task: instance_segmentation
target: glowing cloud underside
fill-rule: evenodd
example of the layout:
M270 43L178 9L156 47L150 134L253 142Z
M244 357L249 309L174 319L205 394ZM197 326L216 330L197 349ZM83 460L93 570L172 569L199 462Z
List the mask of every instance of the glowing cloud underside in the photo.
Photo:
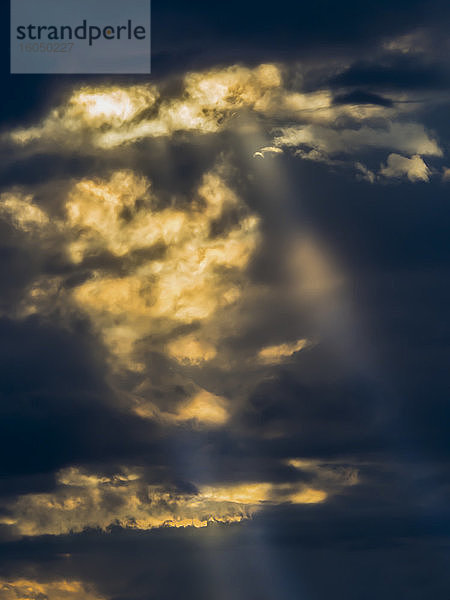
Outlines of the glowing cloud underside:
M357 472L335 469L308 461L302 467L312 475L313 484L297 483L242 482L224 485L199 485L196 493L184 493L174 488L145 483L141 469L124 469L114 475L103 475L74 468L65 469L59 472L57 490L52 493L27 495L19 498L8 507L9 516L1 520L22 535L31 536L48 534L58 535L70 532L80 532L87 528L100 528L106 530L115 524L125 528L145 530L162 527L204 527L212 523L235 523L249 518L265 506L282 503L301 504L320 503L343 487L357 483Z

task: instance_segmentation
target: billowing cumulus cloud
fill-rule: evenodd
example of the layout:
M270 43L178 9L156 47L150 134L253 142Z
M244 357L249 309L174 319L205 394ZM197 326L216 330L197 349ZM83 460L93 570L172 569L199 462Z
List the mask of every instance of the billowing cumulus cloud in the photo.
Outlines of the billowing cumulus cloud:
M132 360L137 343L152 333L166 334L179 326L207 320L221 307L235 303L239 299L246 266L258 243L258 218L247 211L237 223L222 235L210 236L212 223L221 217L225 210L241 208L239 198L227 185L219 170L204 175L191 205L158 209L156 197L152 194L150 181L130 171L117 171L107 180L82 180L74 184L67 195L64 220L53 220L34 204L31 197L24 198L7 195L4 201L3 211L15 227L26 232L31 228L40 232L42 240L59 231L65 236L64 251L72 264L77 265L100 253L108 253L124 261L123 273L115 274L99 269L92 270L89 278L72 288L65 302L74 303L92 318L112 353L131 368L140 370L140 363ZM214 356L214 348L205 340L196 341L182 335L178 343L173 338L169 345L169 352L176 360L196 363ZM35 312L40 302L53 302L52 291L61 292L58 279L31 286L28 301L27 313Z
M407 177L411 182L422 181L429 181L430 173L430 169L419 155L415 155L410 158L397 154L393 153L388 156L387 163L380 170L380 175L381 175L387 178L396 178Z

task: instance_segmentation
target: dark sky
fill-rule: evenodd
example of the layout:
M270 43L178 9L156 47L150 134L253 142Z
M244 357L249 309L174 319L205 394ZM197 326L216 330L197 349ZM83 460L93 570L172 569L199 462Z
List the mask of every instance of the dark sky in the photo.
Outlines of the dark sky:
M232 2L224 3L152 2L152 74L148 76L9 75L8 7L2 14L0 175L0 600L366 600L447 600L450 596L450 438L449 434L450 176L450 4L446 2Z

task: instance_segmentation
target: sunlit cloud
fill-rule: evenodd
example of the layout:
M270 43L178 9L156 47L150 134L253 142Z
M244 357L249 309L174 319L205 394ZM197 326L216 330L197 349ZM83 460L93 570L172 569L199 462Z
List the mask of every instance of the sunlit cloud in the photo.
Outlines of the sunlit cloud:
M317 490L309 488L293 494L289 497L290 502L294 504L316 504L322 502L327 499L327 494L322 490Z
M226 401L222 398L203 390L191 399L181 404L178 408L174 417L176 421L185 421L192 420L211 425L222 425L227 422L229 415L227 410Z
M203 527L213 523L233 523L248 519L267 506L288 503L300 505L324 502L332 495L344 487L358 483L357 472L353 470L322 465L313 461L303 463L291 461L292 466L309 472L312 477L312 483L295 482L291 483L276 483L264 481L251 481L222 484L198 485L195 492L181 491L173 487L146 483L143 470L136 468L121 469L113 475L99 474L72 467L59 471L57 488L53 493L31 494L21 496L7 508L8 516L1 521L22 536L53 535L82 531L88 528L98 528L106 530L112 526L143 530L165 527ZM221 417L216 406L216 414L209 413L206 418L216 419ZM195 407L189 418L196 412Z
M71 531L78 532L88 528L100 528L106 530L113 525L129 528L145 530L162 527L202 527L214 522L231 523L250 518L265 495L236 494L232 489L225 495L219 487L216 495L214 487L208 487L195 494L179 492L173 489L147 484L133 474L110 477L89 477L88 481L80 480L76 468L60 474L58 491L53 494L33 494L19 498L11 509L13 517L10 521L12 528L22 535L31 536L47 534L58 535Z
M28 232L31 228L39 232L44 240L53 231L63 232L66 256L74 265L102 253L108 253L126 261L124 271L120 275L99 269L92 270L90 277L66 293L66 301L74 304L89 315L110 351L129 368L139 371L141 363L132 356L137 342L155 331L168 333L179 325L208 320L219 308L234 304L240 298L246 267L259 242L259 218L248 211L235 193L227 184L225 174L218 170L204 175L191 205L158 209L149 180L131 171L117 171L107 180L84 179L75 183L69 191L65 206L67 217L63 220L52 219L34 204L31 196L20 198L7 194L2 211L17 229ZM172 339L167 348L170 356L182 363L197 364L215 357L215 347L199 333ZM46 292L59 291L57 279L36 283L30 288L25 313L32 314L42 305ZM241 220L220 235L210 236L211 224L230 208L240 208ZM54 296L48 296L49 303L54 302Z
M173 135L183 132L192 136L221 133L229 128L248 136L248 127L262 128L269 132L267 145L253 150L253 157L260 158L290 150L300 158L334 164L337 155L350 155L339 159L342 166L361 153L376 149L413 156L441 157L443 153L438 141L422 124L414 119L414 111L421 102L401 93L392 93L387 105L352 102L335 103L333 92L327 88L312 91L292 90L287 83L284 65L263 64L253 69L238 65L186 74L181 83L182 91L177 95L169 95L155 85L84 87L74 92L37 125L9 132L4 139L23 147L51 149L54 142L64 152L82 151L87 154L133 144L146 139L170 139ZM410 37L388 41L390 51L407 52L414 39Z
M195 334L191 334L186 336L178 338L168 344L168 352L170 356L176 359L179 363L190 365L199 365L212 359L216 356L217 352L214 346L206 340L200 338Z
M133 412L141 417L148 419L157 421L165 425L175 425L192 424L196 427L207 428L213 428L222 426L226 424L230 417L229 404L225 398L211 393L204 389L200 389L187 399L175 406L172 412L161 410L151 402L135 397Z
M254 153L253 156L255 158L264 158L266 154L272 155L273 154L282 154L283 150L280 148L269 146L268 147L264 147Z
M44 228L48 225L49 219L45 212L33 203L33 199L31 195L24 195L20 193L5 193L0 195L0 215L10 220L13 226L28 233Z
M101 327L106 342L117 355L127 356L136 341L144 337L165 321L165 327L174 327L177 322L186 324L207 319L219 308L235 302L240 296L240 280L247 264L258 243L258 219L251 215L244 216L236 226L219 237L210 237L211 220L218 218L226 206L238 203L238 199L218 174L207 174L198 190L199 206L192 209L166 209L155 213L150 207L136 211L125 221L119 217L127 202L135 202L142 194L142 190L133 188L122 197L113 182L106 185L106 194L114 186L117 205L111 209L111 201L104 210L103 194L97 204L97 194L86 196L74 194L77 219L74 225L73 216L68 219L72 231L81 220L83 233L68 247L74 260L78 261L96 244L117 254L128 255L135 249L150 248L156 244L164 244L164 255L160 258L139 262L123 276L112 276L99 272L73 291L73 298ZM215 351L206 341L182 337L179 344L172 340L168 352L178 360L196 363L212 357ZM74 214L73 204L69 204L69 210Z
M2 579L0 581L0 600L103 600L105 597L97 593L92 586L77 580L69 580L39 581L22 578L18 579Z
M270 346L261 349L258 354L258 360L265 364L276 364L281 362L286 358L303 349L308 345L308 340L304 339L301 339L294 342Z
M390 123L385 127L375 128L364 125L356 129L337 129L314 125L308 125L281 129L279 135L274 138L275 145L282 147L292 147L305 146L328 155L340 153L353 153L363 149L391 149L410 154L418 154L434 156L442 156L442 151L437 143L425 130L421 124L413 123L395 123Z
M312 488L302 484L284 484L262 483L249 483L243 484L214 487L205 487L201 489L205 496L228 502L235 502L256 507L262 507L281 503L304 504L311 504L320 503L326 500L328 496L327 491Z
M158 94L154 87L149 85L130 86L125 89L117 86L99 87L84 87L74 92L65 105L52 110L48 116L39 125L26 129L20 129L12 132L11 138L14 142L24 145L31 143L45 144L46 141L59 142L62 146L79 147L99 128L106 128L113 131L119 129L128 123L132 123L136 116L153 106L157 98Z
M57 491L51 494L35 494L19 497L10 509L12 518L8 520L12 529L21 535L30 536L47 534L58 535L70 532L79 532L89 528L99 528L105 530L114 525L133 529L145 530L163 527L202 527L211 522L237 522L250 517L252 513L250 506L240 503L207 497L201 493L185 493L160 485L147 484L139 471L125 470L112 476L102 476L91 473L87 474L80 473L79 469L71 468L59 472Z
M411 182L424 181L429 181L430 175L430 169L419 155L415 155L410 158L393 153L387 157L387 164L380 169L380 175L386 178L398 178L407 177Z
M281 75L276 65L262 65L255 69L236 66L204 73L188 73L184 80L183 98L163 99L155 108L154 115L147 116L144 111L153 108L158 97L158 91L152 86L134 86L127 88L84 88L71 96L66 105L54 110L39 126L13 131L10 139L19 144L26 144L38 140L42 142L59 140L65 147L76 147L90 140L95 147L111 148L146 138L167 137L178 131L189 131L203 133L214 133L222 128L224 119L230 118L235 111L248 106L261 113L268 109L274 100L272 92L281 84ZM103 126L101 130L97 130L97 126ZM66 137L70 131L71 139Z

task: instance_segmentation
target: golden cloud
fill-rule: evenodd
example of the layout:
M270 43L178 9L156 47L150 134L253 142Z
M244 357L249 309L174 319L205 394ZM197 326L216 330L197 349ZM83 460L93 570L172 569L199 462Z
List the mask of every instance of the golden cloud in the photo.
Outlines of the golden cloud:
M51 111L41 124L27 129L20 129L11 133L11 139L16 143L24 145L33 142L42 143L46 141L58 142L63 147L68 146L77 147L83 145L89 135L99 129L117 130L132 122L139 114L153 106L159 94L154 87L149 85L124 88L116 86L92 87L84 87L75 91L65 104Z
M84 473L76 468L68 468L59 473L57 491L51 494L31 494L20 497L10 508L12 517L8 519L10 524L20 535L31 536L47 534L58 535L72 531L79 532L87 528L100 528L105 530L112 525L143 530L162 527L206 526L209 522L237 522L250 517L252 513L252 507L246 504L202 494L185 494L160 486L147 484L142 480L139 471L126 470L111 477L100 476L90 473Z
M31 195L25 195L21 193L8 193L0 194L0 215L9 219L16 228L29 233L40 230L49 224L49 219L45 212L33 203L33 199Z
M214 346L206 340L200 338L194 334L189 334L189 335L178 338L168 344L168 354L182 364L193 365L199 365L214 358L217 353Z
M220 426L227 422L229 417L226 402L223 398L210 393L203 389L191 399L183 403L178 407L174 417L174 421L188 421L192 420L212 426Z
M34 204L31 196L5 195L2 211L16 228L27 232L31 229L46 237L52 229L64 233L64 244L68 258L74 265L104 252L128 262L122 274L111 274L105 270L93 270L89 279L74 287L66 299L90 316L111 353L130 368L138 371L142 364L133 357L137 342L158 331L169 332L180 324L207 321L220 308L233 304L239 299L247 265L259 242L259 219L247 211L242 202L227 184L223 173L218 169L204 175L191 204L180 207L158 208L148 179L129 170L116 171L107 179L83 179L73 184L65 202L66 216L64 220L51 219L45 212ZM215 356L215 348L199 334L195 337L183 335L168 344L168 354L181 363L198 364ZM34 282L29 291L24 314L35 312L45 299L45 294L59 288L55 281ZM221 235L211 236L211 225L228 208L239 207L242 216L239 222ZM152 256L154 248L160 249Z
M91 586L79 581L73 580L40 581L25 579L2 579L0 581L0 600L103 600L103 596L99 595Z
M148 183L132 174L120 172L113 175L110 181L102 182L82 181L75 186L67 204L69 230L76 235L68 247L72 260L77 263L92 252L107 250L119 256L130 256L134 250L150 249L159 243L164 247L163 257L141 261L129 268L126 275L114 277L100 271L73 291L73 300L88 313L100 328L107 344L115 354L126 359L133 349L135 343L155 330L162 320L187 324L208 319L218 308L231 304L239 298L242 276L249 260L258 243L258 219L252 215L244 216L236 226L219 237L210 237L211 222L218 218L226 207L239 204L239 200L218 173L207 173L198 189L198 203L193 208L153 210ZM213 357L214 351L206 341L184 337L178 342L172 340L168 352L176 359L195 363ZM125 209L129 211L127 219L121 217ZM138 198L141 202L140 208L135 208Z
M228 421L230 416L228 403L225 398L216 395L203 389L200 389L186 400L177 405L172 412L161 410L150 401L140 398L136 393L133 398L133 412L143 418L158 421L166 425L194 424L196 426L204 428L211 428L223 426Z
M37 141L57 141L64 147L78 147L90 141L94 147L111 148L148 137L167 137L178 131L191 131L203 133L212 133L220 130L225 119L241 108L251 108L259 112L265 112L274 101L274 91L281 85L281 73L276 65L262 65L254 69L237 66L200 73L190 73L185 77L182 97L157 102L159 93L154 86L148 85L125 87L85 87L73 93L65 105L53 110L39 126L13 131L9 138L22 145ZM146 115L153 110L154 114Z
M59 472L57 489L54 493L29 494L20 497L8 507L10 515L5 523L23 536L59 535L71 532L80 532L87 528L99 528L106 530L115 524L125 528L145 530L163 527L203 527L215 522L232 523L248 519L265 506L282 503L307 504L324 502L343 482L337 478L323 477L323 481L318 483L326 487L311 487L302 483L243 482L232 484L208 485L198 486L198 493L184 493L159 485L151 485L146 483L139 469L124 469L112 476L100 475L71 467Z
M265 364L278 364L295 353L305 348L308 344L308 340L304 339L301 339L294 342L270 346L264 348L259 351L258 356L259 361Z

